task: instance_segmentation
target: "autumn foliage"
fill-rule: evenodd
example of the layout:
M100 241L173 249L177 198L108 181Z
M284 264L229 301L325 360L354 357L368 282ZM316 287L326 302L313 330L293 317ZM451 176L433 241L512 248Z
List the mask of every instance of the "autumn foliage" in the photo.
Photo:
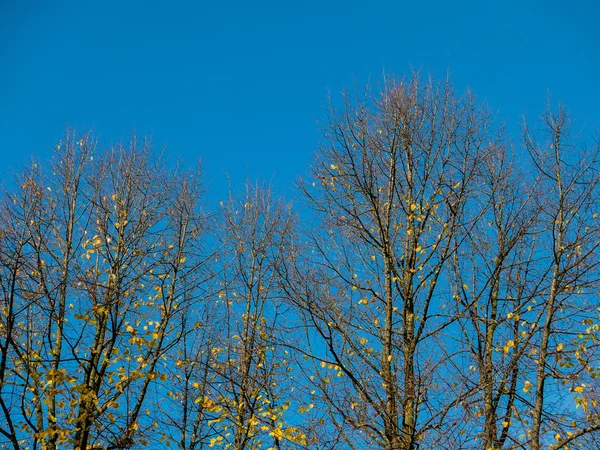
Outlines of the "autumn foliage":
M407 79L386 81L379 91L367 89L333 102L317 156L297 187L302 214L258 182L214 205L205 200L202 171L184 168L154 153L149 142L136 138L104 150L91 134L66 133L49 162L33 162L6 184L0 200L0 448L19 450L172 448L191 449L495 449L598 448L600 441L599 373L600 293L600 147L578 131L564 108L545 110L538 125L521 124L521 137L512 140L471 93L456 94L450 84L425 81L417 74Z

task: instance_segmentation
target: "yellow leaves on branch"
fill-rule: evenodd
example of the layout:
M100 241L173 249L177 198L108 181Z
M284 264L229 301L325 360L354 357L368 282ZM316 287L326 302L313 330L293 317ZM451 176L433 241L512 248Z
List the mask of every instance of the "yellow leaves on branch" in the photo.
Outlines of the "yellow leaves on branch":
M66 369L63 368L58 370L54 369L50 369L46 375L46 379L48 380L48 385L52 384L57 385L63 384L65 382L69 382L73 381L73 377L72 377L67 373Z
M509 352L511 348L514 348L515 346L515 342L512 340L508 340L503 349L505 354Z
M211 399L207 397L198 397L194 402L195 404L199 404L203 407L202 408L211 413L218 413L222 411L223 409L221 405ZM215 423L217 422L212 422Z
M589 396L581 395L576 395L574 399L576 407L577 408L581 407L583 411L587 413L590 405L591 404L595 409L598 405L598 401L594 398L590 398ZM587 384L581 384L571 389L571 393L572 392L579 394L583 394L587 387Z
M305 413L309 411L314 408L314 404L311 403L306 406L301 406L298 411L300 413Z
M510 312L506 316L508 320L512 319L516 321L519 321L520 319L520 315L518 313Z
M279 422L276 428L272 429L269 433L269 435L274 437L279 440L284 439L296 444L307 446L307 441L306 434L302 433L300 429L295 427L291 427L283 428L283 423Z
M213 447L216 445L220 444L223 440L224 439L222 436L218 436L210 439L209 446L210 447L212 448Z

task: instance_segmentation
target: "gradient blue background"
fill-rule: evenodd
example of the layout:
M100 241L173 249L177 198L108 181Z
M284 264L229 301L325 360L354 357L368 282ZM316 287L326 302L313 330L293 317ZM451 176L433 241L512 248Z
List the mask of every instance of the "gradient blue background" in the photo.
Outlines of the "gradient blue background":
M168 156L191 164L201 157L213 199L227 195L226 172L235 187L242 185L246 177L270 180L278 191L289 194L294 179L305 171L319 142L318 121L324 121L328 90L336 98L343 87L367 81L379 82L384 71L402 75L414 67L442 79L448 71L458 90L469 87L515 130L522 113L535 120L544 108L548 92L554 101L562 101L591 133L600 123L600 1L368 1L191 2L143 1L0 1L0 6L0 173L7 175L34 156L46 160L68 124L82 131L93 127L106 145L128 136L131 130L152 136L157 147L166 146Z

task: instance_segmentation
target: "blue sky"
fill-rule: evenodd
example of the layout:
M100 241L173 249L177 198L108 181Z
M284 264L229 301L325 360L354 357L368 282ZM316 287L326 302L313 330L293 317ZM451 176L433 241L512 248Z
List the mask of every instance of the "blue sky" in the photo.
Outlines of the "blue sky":
M201 157L213 198L226 196L226 172L235 186L241 186L247 176L271 181L280 192L288 193L296 176L305 172L319 141L318 121L324 121L328 90L336 97L343 88L370 79L377 84L384 71L402 75L414 67L442 79L448 71L458 90L468 86L509 124L516 124L522 113L535 120L544 107L547 95L566 104L581 125L586 124L591 131L600 124L600 3L592 0L566 1L364 1L241 2L75 1L0 1L0 173L7 174L31 157L48 158L67 125L86 130L93 127L106 145L127 136L131 130L152 136L157 147L166 146L168 156L191 164Z

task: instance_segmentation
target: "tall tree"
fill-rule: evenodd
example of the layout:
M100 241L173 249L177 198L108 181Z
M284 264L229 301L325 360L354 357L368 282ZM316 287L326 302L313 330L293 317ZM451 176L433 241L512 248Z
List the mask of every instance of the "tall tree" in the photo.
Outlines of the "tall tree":
M164 439L181 449L228 448L237 450L265 448L286 448L302 446L307 439L294 423L294 414L289 408L297 403L289 394L294 392L291 358L285 346L286 317L289 308L285 305L279 280L279 267L287 256L288 243L295 230L295 218L289 206L274 197L269 188L249 184L242 195L231 194L212 219L215 249L210 261L212 277L210 293L203 305L189 311L188 320L202 324L184 337L173 355L172 374L166 406L161 405L165 415Z
M12 356L10 385L2 384L3 396L13 407L3 409L13 447L54 449L68 445L78 448L129 448L145 441L145 428L152 427L152 420L143 413L150 384L166 376L162 371L162 357L182 337L184 312L198 289L193 280L200 267L197 259L202 221L197 208L199 191L197 177L165 169L162 161L152 156L148 143L133 139L127 147L117 146L104 153L96 153L94 139L87 135L78 138L68 132L58 147L49 171L35 166L21 178L16 192L8 194L12 204L4 220L7 230L23 229L19 246L12 249L21 268L12 270L15 287L8 296L13 305L11 317L23 316L16 329L11 318L11 334L2 347ZM11 261L5 260L4 273L11 274Z
M423 81L416 75L410 80L388 81L379 95L369 91L353 100L346 94L341 112L332 108L324 143L318 154L312 170L312 178L302 183L302 191L322 221L321 227L311 233L311 264L319 269L311 280L319 288L303 292L292 286L292 297L310 325L309 337L319 339L311 344L312 355L328 373L318 372L318 387L329 414L329 419L343 441L352 448L379 447L396 450L445 445L440 426L447 424L454 409L470 392L452 383L454 361L450 355L462 350L443 345L440 336L455 319L438 312L446 300L451 261L462 242L461 233L473 226L465 210L473 195L480 166L495 140L490 119L469 93L457 98L449 85Z
M472 363L463 364L465 376L482 393L463 406L471 427L464 432L471 442L481 441L484 449L517 448L566 448L572 445L586 445L599 428L594 391L598 360L595 344L597 337L597 302L594 298L598 288L598 201L598 149L586 147L571 133L569 116L562 107L556 112L549 109L543 116L541 140L528 126L524 127L524 151L519 154L506 147L500 148L482 169L480 202L483 212L473 232L469 233L454 262L455 278L453 285L457 316L462 327L463 341L469 349Z
M419 448L484 449L597 448L600 443L600 262L600 144L580 138L564 108L544 112L540 131L524 125L521 144L513 144L469 92L457 96L448 82L439 84L415 74L410 79L387 79L381 90L344 95L341 107L332 106L324 137L309 176L298 185L312 222L300 230L295 211L262 186L248 184L242 195L231 194L210 217L200 207L203 190L199 171L187 171L153 154L148 141L136 139L100 152L92 135L67 132L48 165L33 163L16 176L16 185L3 189L0 203L0 447L14 450L71 448L93 450L176 447L182 450L283 448L415 450Z
M295 227L295 219L290 207L274 197L270 189L249 185L242 197L230 196L229 201L222 204L219 227L222 245L221 284L218 297L224 311L222 326L222 347L213 350L217 355L214 366L219 382L217 392L222 411L220 419L229 432L216 438L219 442L236 450L265 447L280 449L305 442L305 435L288 421L290 404L295 403L290 395L294 391L289 352L282 345L288 311L283 299L279 278L279 267L288 255L288 243Z
M541 190L533 177L517 167L511 149L500 145L481 167L477 215L474 226L464 230L463 242L453 260L453 297L456 303L454 311L462 331L461 344L469 351L462 364L463 382L479 394L463 404L466 421L464 430L465 438L475 443L481 439L483 449L504 448L517 442L512 423L519 416L516 405L522 406L520 395L522 367L526 356L521 321L536 292L531 290L530 280L535 270L535 249L540 209L537 197Z
M536 263L539 272L536 282L535 317L531 319L533 336L528 342L534 345L531 377L531 428L526 430L530 448L536 450L547 446L561 448L591 432L600 430L598 416L588 410L588 404L596 403L592 391L593 381L598 375L599 356L595 348L597 332L597 291L600 286L600 227L597 220L600 208L599 196L600 190L600 147L596 144L592 149L587 146L573 133L570 117L562 106L558 111L547 110L543 117L543 140L538 140L527 126L524 130L524 141L546 195L542 197L538 259ZM565 398L575 402L581 413L574 413ZM564 385L571 386L566 396Z

